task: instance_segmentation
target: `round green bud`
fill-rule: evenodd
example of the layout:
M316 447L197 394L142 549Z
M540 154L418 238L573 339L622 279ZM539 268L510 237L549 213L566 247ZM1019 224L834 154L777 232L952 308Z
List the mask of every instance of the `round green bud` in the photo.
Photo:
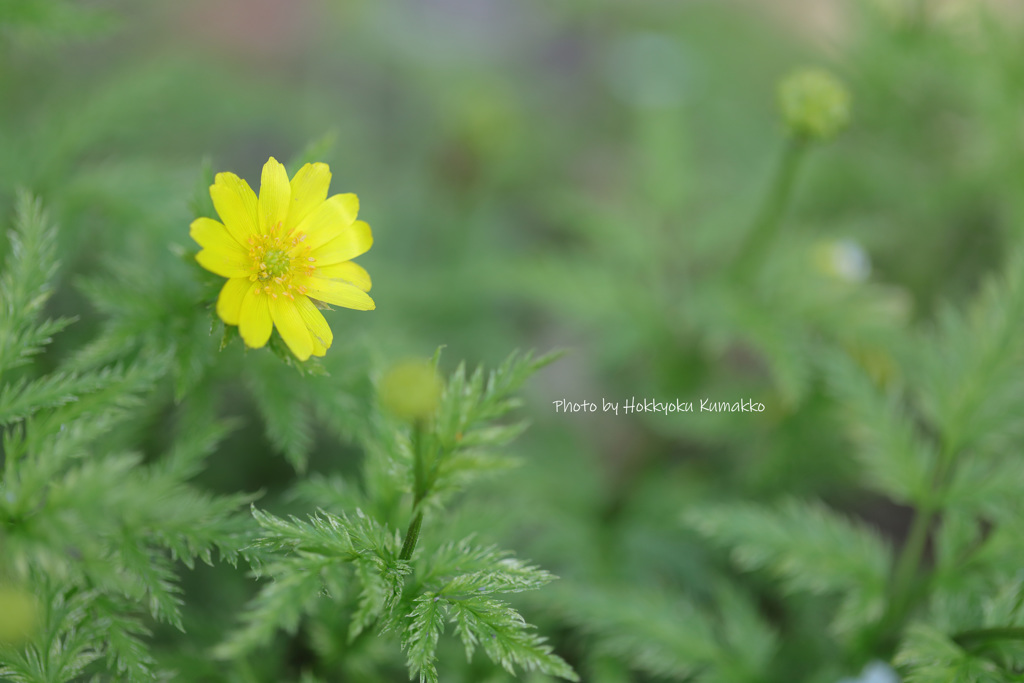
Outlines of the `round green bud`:
M17 646L29 640L35 632L40 620L39 607L34 597L26 591L10 586L0 586L0 644Z
M848 124L850 117L850 95L842 83L830 73L821 69L808 68L796 71L781 81L778 92L780 106L783 118L787 126L794 134L812 139L825 140L832 138Z
M384 407L400 418L411 421L428 418L434 413L438 406L443 388L442 382L436 373L432 363L418 360L408 360L396 364L384 376L379 387L379 400Z

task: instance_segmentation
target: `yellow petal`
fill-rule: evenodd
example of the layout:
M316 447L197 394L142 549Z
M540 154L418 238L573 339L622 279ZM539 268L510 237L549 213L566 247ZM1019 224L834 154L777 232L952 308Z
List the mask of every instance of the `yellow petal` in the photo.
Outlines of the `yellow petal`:
M329 279L337 279L351 283L366 292L370 291L372 283L369 274L365 269L353 262L349 261L333 264L317 268L315 272L318 277Z
M259 225L261 232L266 233L279 224L283 226L289 206L291 191L286 170L277 160L271 157L263 167L258 205Z
M307 295L312 298L327 303L357 310L373 310L375 305L372 299L363 291L351 284L314 277L310 277L304 283L307 288Z
M246 245L250 236L257 234L257 199L247 182L232 173L218 173L215 178L215 184L210 187L210 193L216 210L229 233L241 244Z
M212 219L203 217L192 222L190 226L190 237L202 247L223 251L242 250L243 246L229 233L223 224Z
M268 342L273 326L268 302L269 296L265 293L257 293L255 286L248 290L243 298L240 314L239 329L240 334L247 346L251 348L261 348Z
M319 339L311 332L309 332L312 344L312 355L322 357L326 355L327 347L323 345Z
M314 338L325 350L330 347L333 341L333 333L327 322L322 314L308 297L304 296L296 297L295 303L297 310L309 332ZM318 345L314 344L314 348Z
M297 309L294 301L284 296L280 296L270 300L270 314L281 336L292 352L299 360L304 361L308 359L312 351L312 342L309 331Z
M315 258L315 264L317 268L350 260L364 253L371 248L373 242L372 233L369 225L362 221L357 221L344 230L334 239L311 252L311 257Z
M231 250L226 250L218 248L205 248L196 255L196 261L204 268L222 277L235 278L248 277L250 273L249 266L249 255L237 247Z
M230 278L224 285L218 297L216 309L221 320L230 325L238 325L244 297L250 289L256 285L247 278Z
M285 234L290 232L315 208L325 201L328 193L331 175L328 165L323 163L314 163L303 166L291 180L291 200L285 225Z
M302 242L302 246L314 249L333 240L355 221L359 207L358 198L353 194L340 194L331 197L313 209L297 227L298 231L305 233L306 237Z

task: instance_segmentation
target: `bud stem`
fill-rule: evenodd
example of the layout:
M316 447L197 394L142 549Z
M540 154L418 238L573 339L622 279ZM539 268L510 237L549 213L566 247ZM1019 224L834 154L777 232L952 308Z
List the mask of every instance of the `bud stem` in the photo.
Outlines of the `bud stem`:
M422 510L415 515L408 528L399 559L402 560L410 560L417 544L420 530L423 518Z
M757 266L765 257L776 239L784 215L791 199L796 177L807 147L807 138L799 135L791 135L787 140L769 192L752 228L748 233L733 266L735 277L741 281L749 281L756 273Z
M399 560L407 560L411 558L417 544L423 518L422 510L417 509L428 491L425 472L423 447L424 437L424 419L416 419L413 423L412 433L411 437L413 454L414 493L413 508L416 512L407 530Z

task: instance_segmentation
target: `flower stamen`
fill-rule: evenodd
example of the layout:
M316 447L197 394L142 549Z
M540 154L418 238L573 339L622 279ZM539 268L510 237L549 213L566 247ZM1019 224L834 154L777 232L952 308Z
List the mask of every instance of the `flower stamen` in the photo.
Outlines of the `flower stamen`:
M292 279L298 275L310 275L313 269L307 263L312 260L308 255L310 248L298 246L307 238L303 232L284 236L280 234L282 226L279 222L268 233L249 237L248 242L250 246L249 253L252 271L249 277L250 281L267 283L264 287L256 289L276 298L277 293L293 288Z

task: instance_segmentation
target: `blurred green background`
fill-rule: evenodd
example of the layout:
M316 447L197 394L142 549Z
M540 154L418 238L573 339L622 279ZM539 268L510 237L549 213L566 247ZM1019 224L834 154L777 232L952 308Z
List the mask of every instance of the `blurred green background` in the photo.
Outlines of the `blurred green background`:
M167 301L194 308L203 279L186 254L192 202L205 200L204 166L241 175L255 187L266 157L330 163L333 192L357 192L376 241L360 262L373 276L376 312L328 314L336 336L328 367L341 383L365 383L366 359L429 355L443 344L442 367L498 361L514 348L572 349L528 385L525 412L535 424L516 446L525 464L464 501L472 511L456 523L506 545L563 577L554 586L529 597L523 609L588 681L646 680L659 666L633 662L582 622L600 623L609 605L669 604L676 594L700 599L717 591L724 561L681 523L682 512L707 500L816 496L875 525L898 544L909 512L863 493L831 401L811 362L816 349L835 344L851 353L883 383L897 371L891 357L910 327L930 320L941 305L966 301L1024 230L1024 44L1020 3L955 0L732 0L427 0L127 2L7 2L0 25L0 210L9 217L16 186L29 188L50 207L60 227L61 285L53 311L82 317L41 362L52 363L95 336L111 313L90 308L75 282L110 274L139 294L124 306L148 332L217 346L205 323L180 330ZM835 140L812 147L800 168L778 240L762 258L752 287L736 287L727 268L762 205L787 141L775 100L778 80L802 65L828 67L852 95L852 125ZM271 507L299 476L256 428L229 439L202 482L215 491L263 490ZM170 662L232 619L252 589L239 570L199 568L185 580L194 625L188 637L163 634ZM761 401L767 410L757 414L624 415L600 412L601 402L631 399ZM845 666L818 668L834 654L813 627L791 634L780 620L787 673L830 680ZM311 472L352 472L361 456L329 434L320 421L310 435ZM259 424L251 391L237 380L216 409ZM451 680L503 680L488 667L464 669L453 646ZM565 415L553 408L557 399L597 401L598 413ZM170 393L154 410L153 425L180 408ZM272 362L267 352L249 352L249 362Z

